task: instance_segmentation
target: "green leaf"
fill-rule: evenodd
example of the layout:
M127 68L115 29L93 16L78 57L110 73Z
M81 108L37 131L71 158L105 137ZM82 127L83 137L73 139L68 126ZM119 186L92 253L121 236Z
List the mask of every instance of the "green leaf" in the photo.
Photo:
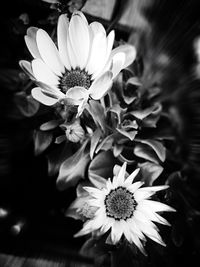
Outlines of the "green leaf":
M88 169L88 174L89 180L93 183L96 181L100 181L100 177L106 178L114 176L113 175L113 168L115 164L115 160L111 151L103 151L96 155L92 161L91 162Z
M35 155L39 155L40 154L48 148L51 143L53 139L53 135L52 134L48 132L38 131L34 131L34 137L33 135L34 141L34 149Z
M96 147L101 137L102 133L102 132L98 127L93 134L91 138L90 151L90 155L91 159L93 158Z
M136 140L138 141L149 146L154 150L158 157L162 162L164 162L166 158L166 149L162 143L158 141L149 139L145 139L147 140Z
M85 176L86 168L90 160L90 158L89 153L85 151L86 146L87 144L87 140L78 151L70 157L68 158L61 164L58 177L57 180L57 188L60 190L64 190L69 187L76 185L79 180L85 178Z
M141 168L142 177L141 181L144 181L146 186L152 186L155 180L159 177L163 170L163 167L158 164L157 164L150 162L145 162L137 165Z

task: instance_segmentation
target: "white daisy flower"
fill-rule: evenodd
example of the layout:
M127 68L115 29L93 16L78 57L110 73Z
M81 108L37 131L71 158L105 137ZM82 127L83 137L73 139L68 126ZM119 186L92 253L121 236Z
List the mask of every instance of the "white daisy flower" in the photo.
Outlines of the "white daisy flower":
M97 231L99 235L106 233L110 228L111 230L110 237L113 244L119 242L123 234L129 243L134 243L139 248L142 253L146 255L143 244L146 240L146 236L158 243L164 246L166 246L158 232L158 227L153 223L155 222L166 225L170 225L168 221L159 215L158 212L169 211L175 211L173 208L165 204L149 199L155 192L168 188L167 184L163 186L141 187L144 183L140 181L133 183L134 179L140 170L136 169L131 175L127 175L126 170L126 163L124 163L117 175L114 175L113 180L108 179L104 187L99 188L91 187L83 187L89 194L93 198L87 201L89 205L98 208L92 218L86 221L82 229L75 235L76 237Z
M59 17L57 31L57 39L58 49L48 34L44 30L33 27L28 28L25 38L26 45L34 58L31 63L24 60L20 61L20 65L27 74L35 81L38 86L32 90L32 96L40 102L46 105L51 106L62 100L66 100L62 103L70 102L78 106L78 113L81 114L90 96L94 101L102 98L112 86L112 81L121 70L132 63L136 56L136 52L134 47L130 45L123 45L112 50L114 39L114 30L107 36L103 25L97 22L88 23L83 13L79 11L75 11L69 23L67 16L63 14Z

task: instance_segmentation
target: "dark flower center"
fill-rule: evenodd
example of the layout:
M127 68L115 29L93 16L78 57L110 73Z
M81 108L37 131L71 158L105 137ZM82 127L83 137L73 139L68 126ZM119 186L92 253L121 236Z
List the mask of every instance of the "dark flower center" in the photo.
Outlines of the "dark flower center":
M66 71L64 75L61 77L60 82L60 88L63 93L65 93L71 88L77 86L84 87L85 89L89 89L90 86L92 81L91 80L91 75L88 75L87 71L81 70L77 68L77 69L69 71Z
M110 191L110 193L106 196L105 200L106 212L107 216L110 217L114 218L116 220L121 220L121 219L125 220L132 217L136 206L137 206L137 202L135 201L133 193L132 193L125 188L123 187L119 187L115 189Z

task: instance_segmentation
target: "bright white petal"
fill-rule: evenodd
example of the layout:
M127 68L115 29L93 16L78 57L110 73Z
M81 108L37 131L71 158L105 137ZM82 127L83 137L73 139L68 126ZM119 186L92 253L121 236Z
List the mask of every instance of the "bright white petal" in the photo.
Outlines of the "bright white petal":
M105 64L106 62L107 44L107 40L105 34L104 34L101 32L99 32L99 33L95 35L93 40L91 50L90 57L87 64L86 69L87 72L88 70L88 73L93 75L93 79L96 77L101 70Z
M138 210L144 214L147 218L149 220L160 223L166 225L170 226L168 225L170 225L167 220L166 220L162 217L146 207L145 207L142 205L138 204L137 206L137 210Z
M111 54L111 58L113 58L115 54L119 53L120 52L126 53L125 54L125 60L123 68L126 68L128 66L135 60L136 56L136 50L134 46L126 44L127 45L122 45L112 50Z
M102 34L106 35L106 33L105 29L101 23L97 22L94 22L90 23L89 27L92 31L93 35L94 36L99 33L101 32Z
M125 181L125 185L129 186L130 185L134 182L133 181L139 172L140 170L138 167L136 170L131 173L131 175L129 175Z
M135 191L138 190L138 188L139 188L145 183L143 182L140 181L136 182L129 186L128 189L130 191L133 193L137 192Z
M119 52L120 53L116 53L113 57L112 62L112 66L111 70L113 74L113 80L116 77L123 68L125 60L125 53Z
M31 66L31 63L25 60L20 60L19 63L20 66L28 76L30 76L31 79L35 80L34 74L33 74Z
M164 190L169 188L169 185L165 185L161 186L155 186L145 187L140 190L151 191L155 192L159 191Z
M123 223L125 222L121 221L115 221L113 225L112 226L111 233L111 237L113 244L116 244L120 239L123 233Z
M150 208L148 209L152 209L155 212L160 212L164 211L169 212L173 212L177 211L173 208L167 205L166 204L151 200L143 200L141 203L141 204L146 206Z
M53 98L46 95L42 92L41 88L37 87L35 88L33 88L31 92L32 95L34 99L35 99L39 102L45 105L50 106L51 106L57 103L58 101L58 99Z
M149 191L149 192L147 191L138 189L134 194L134 197L137 203L138 203L143 200L148 198L153 195L154 195L155 192Z
M27 31L27 35L25 37L25 41L28 48L31 54L34 58L41 58L37 45L36 40L36 34L38 30L38 28L34 27L29 27Z
M58 24L57 34L58 44L58 48L60 56L61 59L66 68L69 70L71 69L70 61L69 59L67 47L68 31L69 23L67 18L65 14L63 14L59 17Z
M35 77L37 80L47 84L48 85L58 85L59 81L59 79L57 75L52 72L44 62L40 59L34 59L32 62L32 67L33 73Z
M89 89L89 93L91 97L95 100L98 100L104 96L111 87L112 85L112 72L109 71L103 74L103 75L93 82L90 88Z
M82 87L77 86L70 88L66 93L66 98L70 98L78 102L76 103L79 105L83 100L87 100L89 95L88 94L88 90Z
M45 63L47 64L52 71L58 75L60 75L65 71L63 63L62 63L57 49L51 38L49 36L44 30L40 29L37 32L36 36L37 44L40 54Z
M147 254L145 250L143 245L138 237L138 236L131 232L131 239L132 241L144 255L147 256Z
M155 226L151 221L146 221L146 222L144 221L145 217L140 214L141 215L137 215L137 219L136 220L136 215L135 218L136 221L140 216L140 219L138 220L138 224L137 224L144 234L154 241L164 246L166 246L158 232L158 230ZM143 217L143 221L142 218L142 217Z
M100 230L102 234L106 233L112 226L114 222L114 220L108 220L111 218L106 218L103 225L102 226Z
M144 235L140 229L138 227L134 220L134 217L132 218L128 220L127 219L127 224L130 229L131 232L135 234L134 235L138 236L140 239L145 240L146 240L146 239Z
M135 192L134 196L137 202L139 202L150 197L151 196L155 194L155 192L166 189L170 186L167 185L165 186L156 186L146 187L140 188Z
M80 12L75 12L72 17L70 21L69 28L69 35L71 44L77 59L78 59L77 64L82 70L85 66L88 58L90 46L90 38L89 34L88 25L84 18L83 17Z
M98 189L93 187L85 187L87 186L83 187L84 189L85 190L92 196L95 198L98 198L102 196L102 192Z
M112 30L107 37L107 53L106 58L108 59L110 56L112 49L114 41L115 35L115 34L114 30Z
M124 184L126 170L127 164L125 161L120 169L119 173L118 173L116 181L118 183L115 185L119 186L123 186Z

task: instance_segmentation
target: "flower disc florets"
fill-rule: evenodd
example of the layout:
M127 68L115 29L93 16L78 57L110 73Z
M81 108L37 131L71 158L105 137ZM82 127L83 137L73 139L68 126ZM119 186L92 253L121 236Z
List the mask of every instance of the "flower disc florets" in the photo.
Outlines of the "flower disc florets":
M65 93L71 88L77 86L82 87L86 89L89 89L90 86L92 81L91 79L91 75L90 75L84 70L80 70L79 68L75 68L77 69L69 71L67 70L60 79L60 84L59 86L62 92Z
M115 189L110 191L110 193L106 196L105 200L106 212L107 216L115 219L116 220L122 220L120 219L126 220L132 217L134 211L137 204L132 193L125 188L123 187L119 187Z

